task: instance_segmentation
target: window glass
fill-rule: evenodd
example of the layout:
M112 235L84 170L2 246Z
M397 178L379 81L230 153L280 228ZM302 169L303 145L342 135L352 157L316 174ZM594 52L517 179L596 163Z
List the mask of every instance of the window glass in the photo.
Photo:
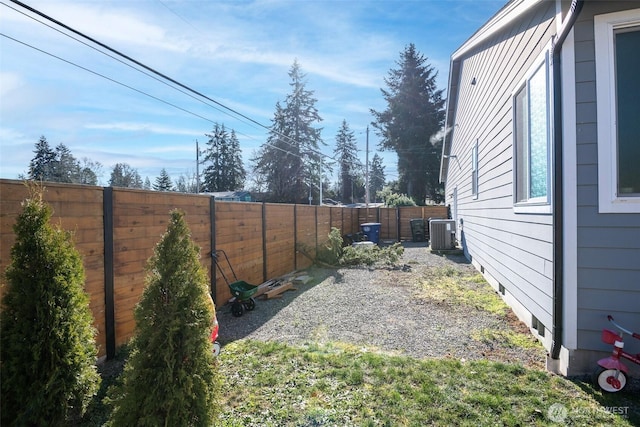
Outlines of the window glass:
M640 170L638 166L640 158L640 73L640 27L615 31L615 58L616 92L617 130L618 196L640 196Z
M472 190L472 194L476 199L478 195L478 142L476 141L472 149L471 161L472 163L472 181L471 186Z
M530 166L530 191L529 198L545 197L547 193L548 153L548 115L547 86L546 69L542 65L529 80L529 132Z
M524 118L526 114L525 91L524 85L521 90L516 93L514 101L515 117L515 138L516 148L515 146L516 170L517 174L515 178L516 184L516 202L526 201L528 197L528 191L525 190L528 188L528 161L524 161L528 158L528 152L524 136L527 132Z
M530 73L520 89L514 95L513 100L514 116L515 200L515 204L549 205L549 157L550 131L549 118L550 114L548 80L547 57L545 53L545 60Z

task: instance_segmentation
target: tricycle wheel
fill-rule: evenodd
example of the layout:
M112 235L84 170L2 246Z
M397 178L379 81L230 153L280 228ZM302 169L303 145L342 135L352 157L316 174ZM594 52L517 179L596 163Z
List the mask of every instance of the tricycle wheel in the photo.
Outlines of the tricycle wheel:
M614 369L607 369L599 366L594 372L592 377L594 384L601 388L603 391L611 393L618 392L622 390L626 386L627 380L626 374L622 371L618 371Z
M244 302L244 308L248 311L252 311L254 310L256 305L255 300L251 297L250 299Z
M243 305L243 304L238 301L235 301L232 306L232 315L235 317L239 317L243 315L243 310L244 312Z

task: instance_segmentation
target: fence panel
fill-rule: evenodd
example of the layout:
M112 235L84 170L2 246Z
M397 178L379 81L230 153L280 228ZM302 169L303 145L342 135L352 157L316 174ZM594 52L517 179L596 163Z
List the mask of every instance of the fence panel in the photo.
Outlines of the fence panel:
M146 267L156 245L166 231L170 218L170 212L177 208L185 212L185 220L191 230L193 242L201 248L201 262L210 275L211 261L211 244L209 204L209 197L196 195L114 188L113 197L113 282L116 347L124 344L133 336L135 325L133 314L135 306L139 301L145 286Z
M435 205L433 206L400 207L399 210L398 215L400 223L400 240L412 240L412 235L410 221L412 219L421 218L427 220L430 218L448 218L448 208L444 206ZM428 236L428 228L424 231L427 238Z
M215 241L217 250L224 250L227 254L229 261L239 280L243 280L249 283L256 284L262 283L264 278L263 233L263 207L262 203L231 202L215 201ZM216 304L222 304L228 301L232 295L222 275L217 275L216 280Z
M96 341L100 357L106 355L104 274L104 236L103 213L103 187L80 186L67 184L45 183L43 198L53 208L53 213L51 223L74 233L75 246L82 256L85 273L85 291L89 296L94 325L97 331ZM0 180L0 192L1 196L0 211L0 299L4 293L6 285L4 277L4 272L10 262L10 252L15 240L13 229L18 214L22 212L22 203L30 194L22 181Z
M382 240L411 240L410 218L446 218L449 212L445 206L387 208L360 208L212 201L211 196L114 188L106 188L53 183L47 183L44 198L54 209L53 222L73 232L76 245L82 256L86 275L85 289L89 295L101 356L112 356L115 348L125 343L132 337L135 326L133 311L142 294L146 276L145 268L155 246L166 231L172 209L178 208L185 212L185 219L192 233L191 239L201 248L201 261L213 283L216 303L219 307L232 298L227 283L217 271L212 277L212 245L225 251L238 278L254 284L311 266L318 246L326 241L331 227L338 227L343 235L359 231L363 222L380 222ZM0 273L5 270L10 260L10 250L15 240L12 227L28 192L22 181L0 180ZM0 299L5 289L4 279L0 274Z
M297 205L296 208L296 269L303 269L312 265L311 257L315 257L317 241L316 214L316 206L312 205Z
M267 279L278 277L295 270L295 238L293 225L295 221L294 212L294 205L282 204L265 204L265 216L266 222L265 227L266 245Z

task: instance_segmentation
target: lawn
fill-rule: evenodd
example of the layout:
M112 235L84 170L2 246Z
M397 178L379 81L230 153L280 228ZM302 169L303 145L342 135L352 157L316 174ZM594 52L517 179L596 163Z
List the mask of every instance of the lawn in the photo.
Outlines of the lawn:
M450 359L421 360L338 343L293 347L282 344L240 340L226 346L219 360L225 380L224 407L220 426L411 426L436 425L448 426L597 425L630 426L640 423L640 403L634 395L603 396L586 382L573 381L538 370L515 365L482 361L466 362Z
M341 342L310 342L301 346L242 339L226 344L217 360L225 383L222 395L222 413L215 425L226 426L536 426L556 425L593 426L599 425L626 426L640 425L640 397L636 391L607 394L595 389L588 379L567 379L547 372L539 365L527 366L483 360L469 361L450 358L421 359ZM431 270L418 285L417 290L423 297L471 307L492 313L510 323L509 309L478 274L460 274L450 267ZM494 342L508 347L537 352L542 346L527 332L506 328L481 330L473 336L473 340ZM85 426L100 426L108 417L108 409L101 401L106 386L116 381L126 351L115 361L108 362L103 368L104 385L100 396L92 408Z

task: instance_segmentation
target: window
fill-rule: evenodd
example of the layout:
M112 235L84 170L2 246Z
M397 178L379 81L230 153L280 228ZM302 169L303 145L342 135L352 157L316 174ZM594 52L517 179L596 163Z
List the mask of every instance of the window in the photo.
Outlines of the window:
M640 170L637 166L640 155L640 144L637 139L640 134L640 102L640 84L637 71L640 67L640 8L621 12L595 16L594 23L596 70L597 118L598 136L598 158L599 170L598 177L599 211L603 213L626 212L640 213Z
M478 199L478 142L477 139L472 149L471 162L471 168L472 172L471 181L472 179L471 185L472 195L474 199Z
M515 162L514 185L514 201L516 208L525 206L525 208L515 210L546 212L550 212L550 102L548 53L545 52L541 61L537 62L535 66L515 93L513 97L514 121L514 156ZM534 206L542 206L542 209L535 209Z

